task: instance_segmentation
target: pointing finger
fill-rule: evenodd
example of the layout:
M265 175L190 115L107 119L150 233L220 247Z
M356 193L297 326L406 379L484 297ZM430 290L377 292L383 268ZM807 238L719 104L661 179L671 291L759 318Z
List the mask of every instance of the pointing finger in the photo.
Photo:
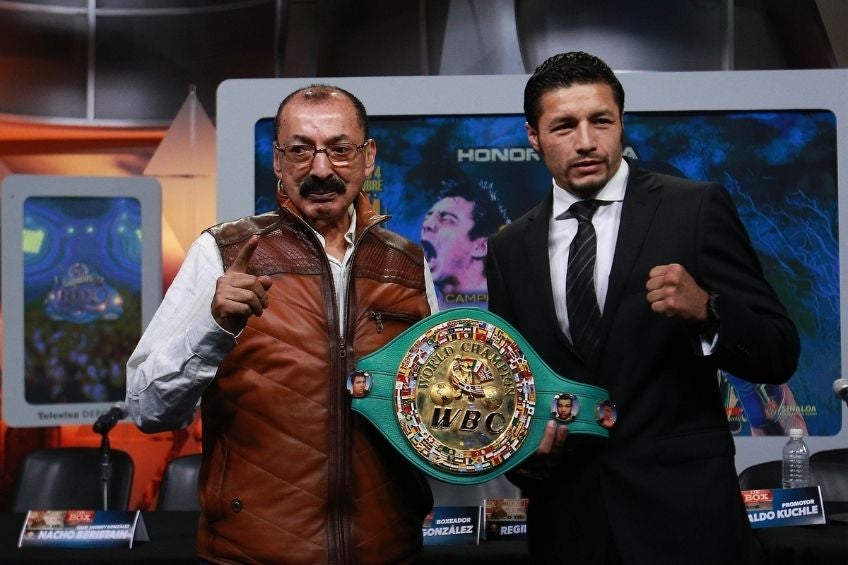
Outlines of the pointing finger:
M227 272L239 272L246 273L248 265L253 254L258 245L260 239L258 235L253 235L244 246L243 246L235 260L230 266Z

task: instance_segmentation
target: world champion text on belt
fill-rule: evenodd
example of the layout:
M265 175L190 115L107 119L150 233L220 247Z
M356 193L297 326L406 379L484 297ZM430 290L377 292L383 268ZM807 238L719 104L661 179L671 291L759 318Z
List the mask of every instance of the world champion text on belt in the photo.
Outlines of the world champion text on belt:
M542 438L546 422L552 418L568 426L569 433L606 438L619 413L603 388L570 380L555 374L533 350L522 336L504 320L490 312L474 308L454 308L431 316L415 324L379 350L360 359L348 380L352 408L370 420L398 451L412 463L435 479L458 484L473 484L489 480L509 470L534 453ZM575 405L589 406L595 409L573 410Z

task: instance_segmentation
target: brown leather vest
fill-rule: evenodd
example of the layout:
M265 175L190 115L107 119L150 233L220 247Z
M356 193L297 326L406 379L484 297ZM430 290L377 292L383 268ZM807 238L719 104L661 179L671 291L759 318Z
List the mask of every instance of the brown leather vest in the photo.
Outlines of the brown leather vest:
M345 382L356 358L374 351L430 312L425 293L422 249L377 225L386 218L374 215L363 193L357 201L356 239L347 300L344 339L339 334L337 305L328 261L321 244L292 206L285 202L279 211L215 226L209 230L218 243L226 270L252 233L262 237L247 269L252 275L271 275L270 304L260 317L252 317L202 398L204 458L199 486L203 511L198 532L198 554L213 562L266 563L397 563L411 560L421 549L421 525L433 502L426 479L395 453L370 423L351 411Z

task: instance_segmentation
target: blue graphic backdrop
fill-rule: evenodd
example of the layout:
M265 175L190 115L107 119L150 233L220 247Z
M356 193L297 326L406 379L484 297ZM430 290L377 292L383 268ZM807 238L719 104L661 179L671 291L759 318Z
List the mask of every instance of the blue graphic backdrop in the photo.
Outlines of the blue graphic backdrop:
M798 371L787 386L749 385L725 374L722 380L729 420L735 433L742 435L784 435L790 427L801 427L811 435L834 435L840 431L839 401L831 394L830 383L840 375L840 347L835 116L826 111L719 112L646 112L625 114L625 154L646 168L696 179L718 181L730 191L758 252L765 271L798 327L803 345ZM522 115L494 116L372 117L370 134L377 142L377 168L365 188L380 212L393 215L388 227L418 242L424 215L436 199L443 180L460 177L490 182L511 219L515 219L546 196L552 184L548 173L528 144ZM256 122L256 211L273 210L276 180L272 171L273 118Z
M135 198L71 197L29 197L24 204L23 264L24 268L24 309L25 395L28 402L34 404L89 402L106 402L123 400L125 393L125 363L140 337L141 249L141 205Z

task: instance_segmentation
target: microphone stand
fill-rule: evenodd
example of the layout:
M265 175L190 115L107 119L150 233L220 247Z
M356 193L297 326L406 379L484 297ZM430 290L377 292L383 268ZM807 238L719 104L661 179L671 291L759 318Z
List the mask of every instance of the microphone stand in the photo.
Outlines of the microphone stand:
M108 436L109 429L102 433L100 451L100 475L102 490L103 510L108 510L109 506L109 497L112 475L112 468L110 446Z

